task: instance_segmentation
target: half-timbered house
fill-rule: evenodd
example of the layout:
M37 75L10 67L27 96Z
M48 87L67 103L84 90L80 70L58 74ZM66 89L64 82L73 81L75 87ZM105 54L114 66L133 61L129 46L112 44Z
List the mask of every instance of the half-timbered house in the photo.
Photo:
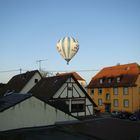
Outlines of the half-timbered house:
M48 102L52 105L78 118L83 118L89 116L93 116L94 114L94 108L96 105L76 79L73 75L74 74L67 74L65 75L61 75L50 77L44 78L39 81L29 92L33 94L36 97L40 99Z

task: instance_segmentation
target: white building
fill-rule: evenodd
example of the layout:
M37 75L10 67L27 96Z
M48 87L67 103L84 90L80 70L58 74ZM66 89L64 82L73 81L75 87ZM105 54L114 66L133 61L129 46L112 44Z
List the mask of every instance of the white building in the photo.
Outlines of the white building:
M4 131L14 129L24 128L33 127L48 126L53 125L57 122L61 122L73 120L77 120L76 118L71 115L68 114L41 100L35 97L30 94L24 94L14 93L9 95L2 97L4 98L0 98L0 131Z
M39 71L37 70L33 70L35 71L28 71L25 73L21 73L23 74L16 75L10 79L8 83L2 88L0 90L0 95L5 95L10 94L14 92L19 93L26 93L38 83L36 82L39 82L40 81L42 77Z
M42 78L38 72L34 72L33 76L29 76L29 81L24 82L22 85L22 88L17 88L14 86L6 86L11 90L18 91L19 89L20 93L15 93L11 92L7 94L4 94L4 96L0 98L0 131L4 131L14 129L33 127L37 127L55 125L56 122L72 121L77 120L81 120L86 118L90 116L91 118L94 114L94 107L96 107L96 105L92 100L87 93L74 76L73 74L69 74L56 76L52 77ZM20 84L16 87L21 87L20 85L22 82L22 78L25 78L27 80L26 73L24 76L24 73L21 77L17 76L13 77L11 80L15 82L10 82L8 83L13 83ZM18 83L18 79L20 79L19 81Z
M94 114L94 108L96 105L93 101L89 96L82 86L81 86L77 80L74 76L74 75L70 73L71 74L67 74L50 77L44 78L39 81L29 92L33 94L36 97L42 100L44 100L48 102L54 106L78 118L78 119L87 117L88 116L93 116Z

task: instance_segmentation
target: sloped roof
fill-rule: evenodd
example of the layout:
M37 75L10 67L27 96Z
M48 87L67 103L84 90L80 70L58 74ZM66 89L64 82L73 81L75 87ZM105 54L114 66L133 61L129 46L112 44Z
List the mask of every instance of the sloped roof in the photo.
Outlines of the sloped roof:
M17 93L13 93L2 97L1 99L0 97L0 112L1 112L19 103L28 98L32 96L32 95L28 93L29 94L21 94Z
M53 96L58 90L65 82L70 76L71 75L64 75L62 76L57 76L42 78L29 92L38 97L42 97L49 98L53 97Z
M27 83L34 75L35 73L39 73L40 75L41 77L41 75L38 70L33 70L35 71L28 71L25 73L20 74L16 75L10 79L10 81L4 86L5 87L0 90L1 95L5 94L7 92L12 92L12 91L17 93L21 91L22 89Z
M120 86L118 87L123 86L135 86L135 83L139 74L140 74L140 66L136 63L129 63L131 64L118 65L110 67L106 67L104 68L98 73L94 76L87 87L87 88L102 87L109 87ZM117 78L120 77L120 82L117 82ZM100 83L100 79L104 80L103 81L103 83ZM109 83L109 78L112 81L110 82Z
M0 88L2 88L7 84L2 83L0 83Z
M71 72L67 73L61 73L57 75L66 75L73 74L74 77L78 80L84 80L85 81L85 79L84 79L76 72Z
M36 97L44 101L48 101L48 99L51 99L61 87L68 79L69 78L71 78L72 77L75 81L79 87L90 101L92 102L95 107L96 105L93 101L89 96L87 93L79 83L75 77L74 78L73 74L70 73L65 75L60 75L51 77L43 78L28 92L31 93Z

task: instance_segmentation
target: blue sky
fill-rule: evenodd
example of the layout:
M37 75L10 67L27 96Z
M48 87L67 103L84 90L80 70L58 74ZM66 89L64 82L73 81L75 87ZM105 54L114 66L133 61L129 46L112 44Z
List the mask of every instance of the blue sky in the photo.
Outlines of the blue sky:
M17 69L21 68L27 70L37 69L39 67L35 60L44 59L49 59L46 61L42 62L42 68L49 71L53 70L58 71L62 70L66 71L73 70L93 70L100 69L107 66L112 66L118 63L123 64L136 62L140 65L140 0L0 0L0 71ZM80 45L80 48L76 56L71 60L69 65L66 65L66 63L58 53L56 49L56 44L58 40L65 36L71 36L78 40ZM7 82L14 74L18 74L20 72L10 72L4 73L0 72L0 82ZM95 71L89 72L88 71L80 73L88 82L95 73Z

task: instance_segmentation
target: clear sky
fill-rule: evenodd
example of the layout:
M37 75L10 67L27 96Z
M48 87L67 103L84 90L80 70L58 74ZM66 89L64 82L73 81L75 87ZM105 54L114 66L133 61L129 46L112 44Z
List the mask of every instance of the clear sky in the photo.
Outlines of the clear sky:
M19 69L20 68L27 70L37 69L39 67L35 60L44 59L49 59L41 63L44 70L52 70L57 71L64 70L93 70L100 69L107 66L112 66L118 63L122 64L135 62L140 64L140 0L0 0L0 71ZM80 48L76 56L71 60L68 66L65 61L58 53L56 49L56 44L58 40L65 36L71 36L78 40L80 45ZM6 82L15 74L19 73L18 71L16 72L10 72L4 73L0 72L0 82ZM88 71L80 73L88 82L95 73L95 71L89 72Z

